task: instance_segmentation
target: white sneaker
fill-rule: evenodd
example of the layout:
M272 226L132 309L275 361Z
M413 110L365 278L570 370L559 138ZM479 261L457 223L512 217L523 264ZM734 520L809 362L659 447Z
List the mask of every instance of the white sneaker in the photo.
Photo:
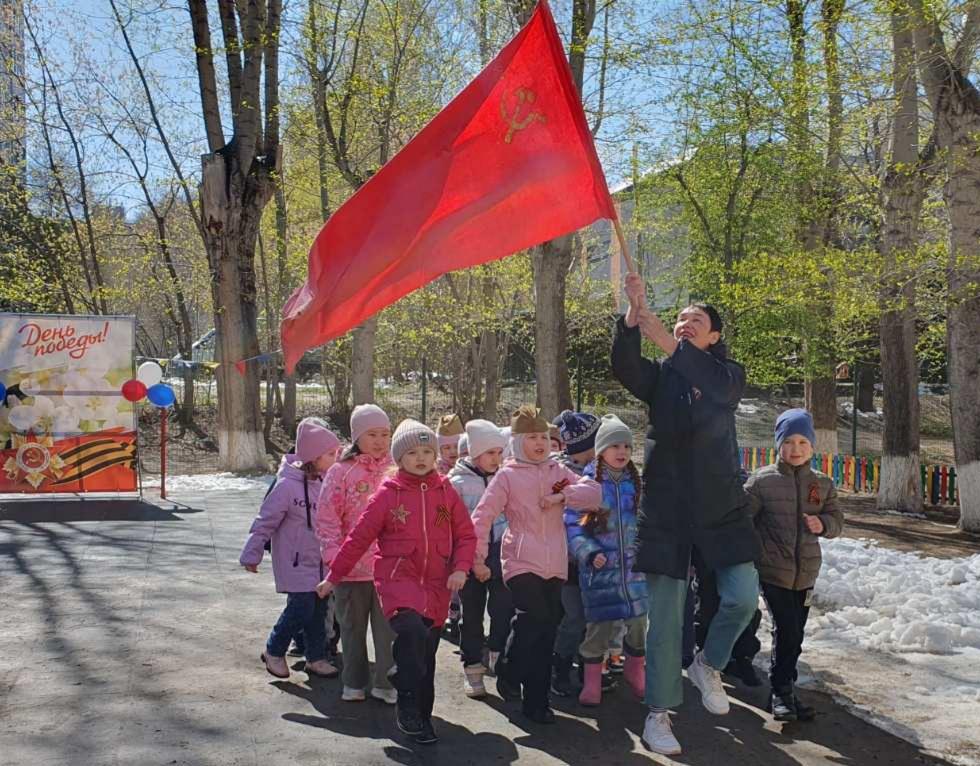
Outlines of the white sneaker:
M682 751L680 744L673 734L668 711L658 713L650 712L646 719L641 741L646 748L657 753L667 755L679 755Z
M702 652L698 652L694 660L687 670L689 680L701 691L702 705L711 713L717 715L729 714L730 706L728 698L722 684L720 672L706 663Z
M344 686L341 697L342 701L351 702L358 702L365 701L366 697L364 689L355 688Z
M485 667L481 664L464 667L464 691L467 697L472 698L481 698L487 695L483 680L485 673Z
M385 689L381 688L372 688L371 693L372 698L379 700L389 705L395 705L397 701L397 691L392 688Z

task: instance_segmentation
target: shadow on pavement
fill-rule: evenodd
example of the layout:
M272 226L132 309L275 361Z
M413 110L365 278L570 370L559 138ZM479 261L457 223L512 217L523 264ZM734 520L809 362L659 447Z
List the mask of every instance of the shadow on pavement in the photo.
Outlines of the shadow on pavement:
M0 520L18 523L68 522L89 521L182 521L181 517L174 512L179 509L180 513L199 513L200 509L168 502L163 506L137 499L111 500L33 500L5 500L0 503Z
M281 716L285 721L323 729L343 736L375 740L393 740L397 744L383 746L383 754L394 762L408 766L433 762L433 758L457 765L468 763L483 763L508 764L518 761L518 750L508 737L491 731L474 732L461 725L433 715L433 725L440 739L436 745L419 745L398 731L395 722L395 708L370 699L362 703L345 703L340 700L338 681L311 679L309 687L285 681L274 681L272 685L287 693L307 701L319 715L288 713Z

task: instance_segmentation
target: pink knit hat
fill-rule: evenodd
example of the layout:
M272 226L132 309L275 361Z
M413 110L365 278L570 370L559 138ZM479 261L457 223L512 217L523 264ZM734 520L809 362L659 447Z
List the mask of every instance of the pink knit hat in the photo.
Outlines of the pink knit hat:
M381 408L373 404L362 404L355 407L350 417L351 435L351 440L354 444L366 431L374 429L390 429L391 425L389 417Z
M325 422L318 418L309 417L302 420L297 427L297 432L295 454L297 460L302 463L313 462L327 452L337 449L340 445L340 440L329 428Z

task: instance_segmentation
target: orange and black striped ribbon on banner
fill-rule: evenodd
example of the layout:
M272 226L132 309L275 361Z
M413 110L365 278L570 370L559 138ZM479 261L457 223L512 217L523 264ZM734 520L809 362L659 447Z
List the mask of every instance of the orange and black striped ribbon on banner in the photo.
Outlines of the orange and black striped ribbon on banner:
M55 486L75 482L112 466L128 463L130 468L134 467L136 447L134 442L122 442L110 439L100 439L77 446L59 455L65 464L61 478L51 484Z

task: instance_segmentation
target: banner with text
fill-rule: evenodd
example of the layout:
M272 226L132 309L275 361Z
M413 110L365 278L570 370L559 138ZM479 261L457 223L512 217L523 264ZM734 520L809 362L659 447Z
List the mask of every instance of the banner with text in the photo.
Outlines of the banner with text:
M0 390L6 390L0 405L0 493L37 493L131 492L137 490L136 427L136 407L122 396L121 385L132 377L135 339L134 317L72 316L0 313Z

